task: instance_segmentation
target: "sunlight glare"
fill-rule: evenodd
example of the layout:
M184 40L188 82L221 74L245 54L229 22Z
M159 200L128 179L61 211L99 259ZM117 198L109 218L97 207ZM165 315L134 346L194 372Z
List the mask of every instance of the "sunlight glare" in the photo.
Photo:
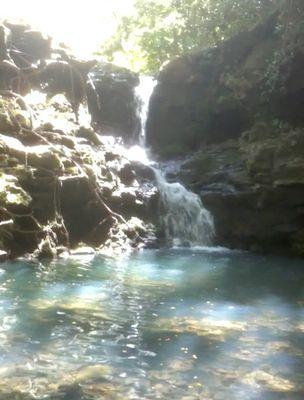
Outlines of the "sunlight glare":
M89 58L93 52L99 49L101 44L114 33L120 16L132 14L134 0L111 0L110 2L105 0L86 0L85 2L65 1L59 0L45 1L29 0L25 1L21 0L11 0L2 7L2 19L7 19L17 21L24 21L33 27L53 37L58 43L62 42L69 46L79 58Z
M146 151L144 148L137 145L135 145L133 146L127 150L126 155L127 158L131 161L136 161L140 162L145 165L149 165L151 163L149 159Z

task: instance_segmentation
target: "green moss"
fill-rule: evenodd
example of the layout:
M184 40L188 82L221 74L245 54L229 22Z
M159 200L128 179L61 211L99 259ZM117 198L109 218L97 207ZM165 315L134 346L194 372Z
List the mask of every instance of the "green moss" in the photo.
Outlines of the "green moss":
M30 196L21 188L18 181L15 177L11 175L7 175L2 173L0 176L0 198L1 204L5 206L5 207L9 206L13 206L20 205L27 207L29 206L32 200Z
M31 129L31 123L30 116L28 112L23 110L14 110L12 114L13 114L14 117L20 125L22 127L27 129Z
M0 110L0 131L3 132L10 132L14 130L14 126L7 112Z

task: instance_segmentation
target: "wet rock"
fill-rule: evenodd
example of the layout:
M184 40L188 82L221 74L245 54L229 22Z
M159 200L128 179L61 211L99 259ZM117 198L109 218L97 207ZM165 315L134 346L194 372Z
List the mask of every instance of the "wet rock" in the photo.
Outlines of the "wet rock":
M155 227L151 224L144 223L138 218L132 217L126 220L120 219L116 219L109 231L107 240L100 246L99 251L102 254L113 256L125 253L129 253L134 249L138 249L155 243Z
M142 181L145 182L153 182L155 179L155 173L152 167L148 165L146 165L140 162L135 161L131 161L131 165L136 174L137 178Z
M34 252L34 257L36 257L39 259L52 259L56 257L57 253L56 245L51 235L47 235L44 239L42 239L38 246L38 248L36 252Z
M73 384L64 384L59 386L57 391L55 395L54 393L54 398L60 400L67 400L72 399L79 400L83 399L84 393L82 388L80 384L76 383L71 383Z
M216 236L215 243L229 247L249 249L264 252L273 252L295 254L303 254L303 215L300 210L304 198L303 171L303 147L302 143L304 135L302 130L298 130L281 133L269 127L266 135L267 128L263 125L262 135L258 124L252 131L246 132L240 140L228 142L218 145L205 146L192 157L187 159L173 175L173 179L181 179L184 184L201 195L204 205L212 214L214 218Z
M82 368L74 374L74 378L76 382L81 383L86 383L89 381L96 381L105 380L105 379L109 374L111 370L107 365L98 364L96 365L92 365L85 367Z

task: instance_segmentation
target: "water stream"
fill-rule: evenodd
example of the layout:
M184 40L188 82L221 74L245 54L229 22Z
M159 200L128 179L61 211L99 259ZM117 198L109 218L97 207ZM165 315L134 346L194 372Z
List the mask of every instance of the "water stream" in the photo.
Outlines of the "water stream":
M210 245L214 234L214 227L212 215L209 212L203 205L201 198L197 195L189 191L181 184L177 182L171 183L166 180L165 174L160 168L149 161L149 151L146 146L145 133L145 127L148 114L149 100L156 82L150 77L141 77L140 83L136 90L136 94L139 99L139 105L138 113L141 124L140 145L130 150L140 155L140 160L152 164L160 194L160 223L167 241L175 246Z
M202 202L199 196L189 191L181 183L171 183L167 182L163 173L159 169L154 169L159 189L161 206L161 220L166 238L172 241L173 246L183 246L210 245L212 241L212 237L214 233L212 216L203 206Z

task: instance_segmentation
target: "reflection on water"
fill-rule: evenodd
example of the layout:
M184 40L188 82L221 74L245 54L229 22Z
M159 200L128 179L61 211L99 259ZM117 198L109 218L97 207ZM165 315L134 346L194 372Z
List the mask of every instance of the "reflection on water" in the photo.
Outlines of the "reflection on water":
M98 258L92 261L70 260L43 266L25 262L3 264L0 274L0 399L66 399L172 399L295 400L304 398L304 363L303 358L304 308L304 271L302 261L254 256L247 253L231 252L221 249L175 249L141 252L127 259L116 261Z

